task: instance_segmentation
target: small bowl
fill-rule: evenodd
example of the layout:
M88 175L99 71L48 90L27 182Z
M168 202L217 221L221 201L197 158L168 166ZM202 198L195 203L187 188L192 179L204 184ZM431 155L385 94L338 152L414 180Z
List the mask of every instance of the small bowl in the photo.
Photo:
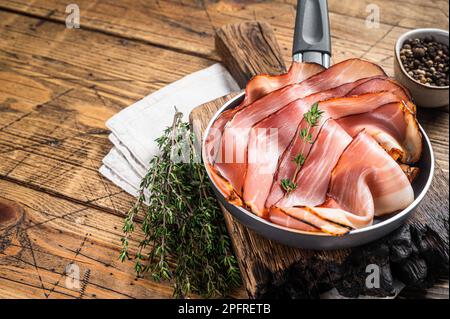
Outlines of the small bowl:
M405 33L399 37L395 45L394 73L396 80L406 87L411 93L415 103L417 106L422 107L430 108L447 106L449 103L449 86L440 86L442 87L425 85L414 79L408 75L400 59L400 51L404 43L408 39L419 38L423 38L427 36L433 36L437 42L449 45L449 32L444 30L431 28L424 28L420 29L415 29Z

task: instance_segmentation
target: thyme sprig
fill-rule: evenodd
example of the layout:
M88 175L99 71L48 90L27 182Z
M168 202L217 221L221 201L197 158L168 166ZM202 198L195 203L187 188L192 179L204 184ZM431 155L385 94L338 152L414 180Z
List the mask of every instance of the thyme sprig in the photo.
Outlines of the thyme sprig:
M161 153L150 161L150 169L141 183L139 197L124 219L122 249L119 259L123 261L129 258L129 237L137 227L136 217L143 212L143 219L140 226L144 234L144 238L139 243L135 257L135 270L138 276L142 276L148 271L155 281L168 280L173 282L173 294L175 298L185 297L192 293L199 294L204 297L224 296L234 287L239 286L240 278L236 258L234 257L222 214L219 208L203 166L197 161L194 134L190 131L188 123L182 122L182 113L176 112L172 126L166 129L163 136L156 140ZM172 160L177 157L183 159L182 163Z
M319 120L324 112L319 109L319 103L315 102L311 107L304 115L303 117L308 126L300 130L299 135L300 138L307 143L313 144L314 143L311 131L312 128L318 125ZM304 152L305 144L303 144L302 151L298 154L292 159L296 164L296 168L292 179L282 179L281 184L282 187L288 194L297 188L296 180L300 170L304 164L306 159Z

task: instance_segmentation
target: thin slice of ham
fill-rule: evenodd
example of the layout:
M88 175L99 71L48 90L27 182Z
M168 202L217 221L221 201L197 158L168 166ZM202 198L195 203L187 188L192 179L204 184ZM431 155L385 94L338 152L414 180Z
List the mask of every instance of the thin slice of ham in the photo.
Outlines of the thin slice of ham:
M321 209L313 208L316 213L323 218L354 228L361 228L371 224L374 216L379 216L397 211L405 208L413 202L414 198L413 190L408 179L396 161L391 158L367 132L361 131L342 155L332 174L328 196L339 205L340 209L332 208Z
M390 92L402 99L401 103L397 104L397 108L393 106L374 111L368 114L354 116L340 122L353 132L353 136L360 131L366 126L372 135L394 158L399 160L403 163L411 164L416 162L420 159L420 155L422 151L422 138L416 118L415 114L416 110L416 106L410 101L411 97L408 91L396 81L388 78L374 78L359 85L349 92L346 96L359 95L368 93L383 92ZM388 133L395 131L399 134L394 135ZM392 129L385 131L388 126ZM383 126L378 128L375 126ZM355 123L355 125L350 124Z
M318 228L310 225L298 219L287 214L280 209L274 207L274 208L270 210L270 214L269 219L272 222L278 225L298 230L310 232L318 232L321 230Z
M255 101L265 95L281 88L295 83L299 83L324 70L324 67L315 63L307 63L293 62L287 73L279 75L271 75L263 74L254 76L246 86L245 93L245 98L239 107L245 106Z
M372 224L374 216L379 216L403 209L410 205L414 199L413 191L408 179L400 167L378 144L368 133L362 130L343 153L332 173L328 196L322 205L290 208L280 207L279 209L300 221L321 229L321 231L335 235L340 235L339 230L344 230L348 227L354 229L366 227Z
M292 218L284 222L291 222L291 226L298 226L294 229L309 231L301 224L306 224L313 227L321 230L322 232L337 236L343 235L349 232L351 230L348 228L329 221L323 218L316 214L314 210L308 207L285 207L281 208L272 208L270 215L270 220L279 224L284 221L280 219L273 219L273 214L279 210L287 215ZM295 224L292 222L292 219L298 222Z
M261 121L253 127L250 133L248 148L248 160L244 185L243 199L245 203L255 214L265 217L267 212L265 207L271 207L264 205L269 194L278 165L279 160L294 137L304 126L306 122L300 123L304 115L311 107L315 103L335 97L340 97L344 96L355 87L371 79L371 78L356 81L352 83L348 83L335 88L317 93L295 101ZM303 143L303 154L306 156L311 145L310 143ZM316 137L319 125L311 130L313 141ZM292 158L290 158L288 163L283 163L289 166L293 163Z
M276 112L293 101L315 93L333 88L347 83L351 83L363 78L385 75L382 69L372 63L357 59L351 59L337 64L330 68L298 84L288 86L268 94L249 105L236 112L232 120L226 124L224 133L222 137L220 146L221 150L222 158L217 158L214 166L218 173L230 183L236 193L241 197L245 179L247 150L250 128L268 116Z
M206 158L209 164L213 165L218 152L224 126L239 110L255 101L265 95L279 89L292 84L299 83L324 70L325 68L318 64L314 63L305 63L293 62L288 72L280 75L265 75L265 74L254 76L246 86L244 99L241 104L233 109L230 109L223 112L213 124L210 129L210 133L206 138L204 152L207 154Z
M330 119L323 126L308 156L295 181L297 186L295 190L285 195L276 205L278 207L308 206L317 206L325 202L332 171L347 146L351 143L352 139L334 120Z
M375 78L359 85L349 92L348 96L365 94L368 93L373 93L385 91L394 93L405 101L410 101L411 97L408 91L396 81L389 78Z
M419 160L422 149L422 137L415 117L410 111L410 107L406 107L403 102L393 103L384 105L370 112L346 117L339 119L338 122L344 130L354 138L363 129L374 138L394 159L399 160L404 163L413 163Z

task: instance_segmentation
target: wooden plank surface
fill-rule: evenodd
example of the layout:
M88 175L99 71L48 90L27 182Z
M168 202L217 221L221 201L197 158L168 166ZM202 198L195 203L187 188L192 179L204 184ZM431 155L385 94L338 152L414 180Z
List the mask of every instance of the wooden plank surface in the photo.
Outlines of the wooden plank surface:
M82 27L97 30L125 38L134 39L170 49L194 54L217 60L217 55L214 51L214 28L226 24L254 20L269 22L275 29L276 36L286 60L290 62L295 14L295 0L270 1L198 1L194 0L146 1L125 0L120 2L109 0L81 0L76 2L80 6ZM392 41L410 28L432 26L448 29L448 8L444 8L433 2L424 4L420 0L402 1L400 11L397 4L389 0L377 0L351 1L331 0L329 3L332 32L333 54L335 62L350 57L365 57L379 63L391 73L392 69ZM38 0L31 3L26 0L2 0L0 8L22 12L42 18L64 22L66 2L55 0ZM381 9L379 28L370 29L365 27L366 19L369 14L366 10L368 4L375 4Z
M51 209L52 203L62 202L92 211L86 219L94 221L98 213L115 219L115 227L122 227L120 217L127 209L133 199L100 176L97 170L110 147L104 122L113 114L142 97L185 75L218 61L213 42L214 28L225 24L257 19L269 22L273 26L285 60L289 66L295 11L292 0L273 2L233 1L97 1L81 0L76 2L81 8L81 29L68 30L64 25L66 2L55 0L2 0L0 5L0 192L4 198L21 202L18 192L32 196L37 204L44 200ZM334 61L350 57L360 56L379 63L392 75L392 46L397 36L413 27L432 26L448 29L448 1L433 1L424 5L415 0L402 1L402 11L389 0L360 1L362 2L331 0L330 5ZM45 296L40 289L24 285L20 279L38 274L39 267L26 267L18 261L15 265L9 256L8 262L0 266L1 272L6 271L0 292L0 297L22 297ZM424 113L420 118L430 135L440 165L448 174L448 115L444 114L448 109ZM150 291L145 292L124 286L120 290L131 297L170 296L170 290L163 284L144 283ZM40 231L63 243L72 237L75 243L79 243L84 234L73 231L60 235L55 224L49 222ZM378 5L382 11L379 29L365 29L366 7L370 2ZM46 273L45 286L63 273L65 265L52 260L57 258L45 257L50 272ZM116 284L113 280L99 279L107 290ZM112 224L100 224L101 231L108 233ZM133 275L132 267L127 264L127 272L123 267L123 275ZM60 205L62 214L69 213L69 205ZM61 288L62 293L57 296L77 297ZM112 260L113 250L119 250L117 244L109 250ZM99 291L97 296L107 296Z
M146 298L171 297L171 288L169 284L157 284L150 280L136 280L132 270L132 262L122 263L117 259L117 253L121 245L121 236L122 218L114 215L65 200L0 179L0 209L1 215L0 240L0 296L18 298ZM65 272L67 266L72 264L80 269L80 280L87 276L84 293L67 287ZM142 235L138 230L131 243L132 250L136 251L137 241ZM7 211L11 203L17 206Z
M0 11L0 31L2 38L0 45L0 85L2 115L0 119L0 173L6 178L49 191L117 213L122 213L130 207L130 197L113 185L104 181L98 170L101 161L111 147L107 137L109 132L105 126L106 120L123 108L151 92L188 74L211 64L208 60L136 43L130 43L99 33L82 30L68 30L63 25L49 22L33 30L30 26L39 23L38 19Z

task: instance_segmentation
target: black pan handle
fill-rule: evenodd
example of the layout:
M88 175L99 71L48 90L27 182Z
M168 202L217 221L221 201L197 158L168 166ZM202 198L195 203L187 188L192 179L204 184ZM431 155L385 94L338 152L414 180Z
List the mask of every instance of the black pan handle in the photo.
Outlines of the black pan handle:
M331 55L331 46L329 22L327 0L298 0L297 5L297 10L294 35L293 54L294 60L305 62L315 62L327 67L329 66L329 59Z

